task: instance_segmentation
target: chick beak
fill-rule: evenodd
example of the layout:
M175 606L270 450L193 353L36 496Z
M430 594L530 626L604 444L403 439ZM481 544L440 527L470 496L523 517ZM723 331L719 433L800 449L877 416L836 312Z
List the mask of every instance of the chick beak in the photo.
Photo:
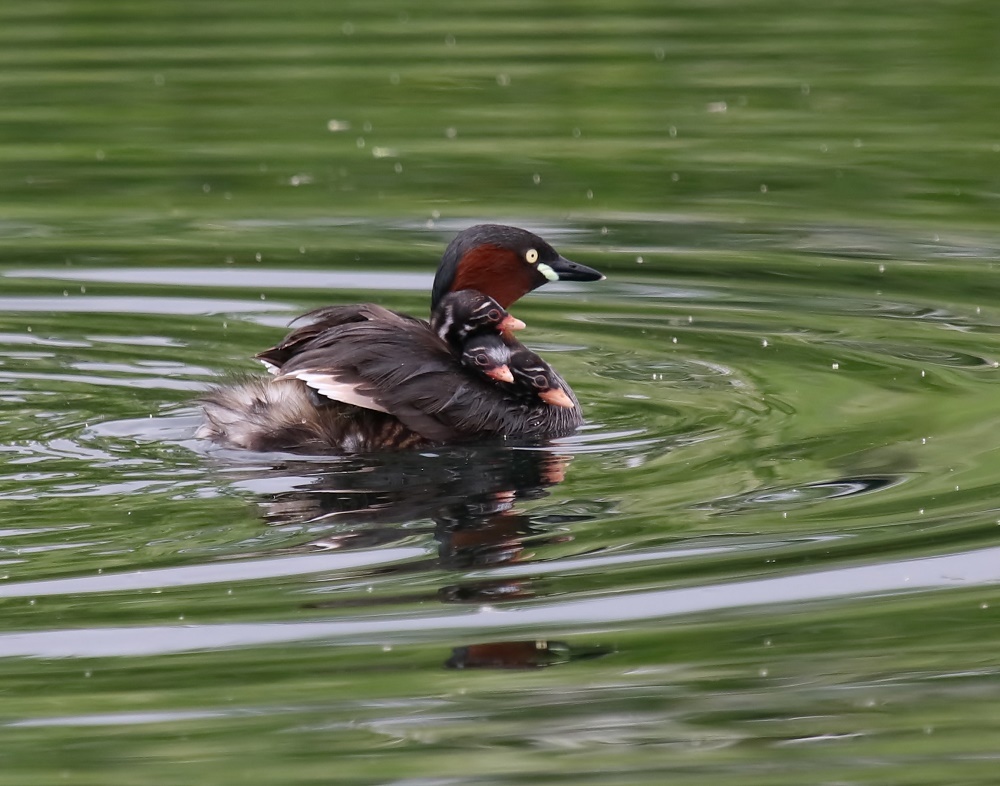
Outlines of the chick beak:
M497 381L509 383L513 382L514 378L507 365L500 365L483 371L487 376Z
M556 387L539 392L539 398L544 402L550 405L565 408L574 408L575 404L562 388Z
M500 332L510 332L524 329L526 327L526 323L512 315L508 314L501 322L498 327Z

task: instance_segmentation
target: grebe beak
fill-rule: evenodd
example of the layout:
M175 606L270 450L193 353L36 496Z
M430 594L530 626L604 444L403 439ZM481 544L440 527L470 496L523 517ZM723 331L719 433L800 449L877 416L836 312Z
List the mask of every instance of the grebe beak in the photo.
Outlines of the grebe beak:
M494 380L509 383L511 383L515 380L507 365L500 365L484 371L485 374Z
M605 276L597 270L565 258L560 255L554 260L540 263L538 267L541 271L543 265L549 270L542 270L543 274L549 279L549 271L556 277L549 280L570 281L596 281L605 280Z
M516 318L512 315L508 314L501 322L498 326L499 332L508 332L520 330L526 328L526 323L521 320Z
M574 408L575 406L571 398L565 393L563 389L559 387L555 387L539 392L539 397L544 402L550 405L565 408Z

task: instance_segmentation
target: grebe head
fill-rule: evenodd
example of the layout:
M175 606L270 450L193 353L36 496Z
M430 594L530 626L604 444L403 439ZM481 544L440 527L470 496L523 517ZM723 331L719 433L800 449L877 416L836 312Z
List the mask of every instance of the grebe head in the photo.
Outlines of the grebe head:
M462 348L462 362L467 366L497 381L513 383L515 379L507 365L510 359L511 353L510 349L498 333L482 333L471 338Z
M475 290L461 290L456 292L447 293L440 301L432 314L430 322L432 328L442 340L454 347L461 346L470 335L481 332L491 332L495 333L519 330L525 328L525 323L511 315L493 299Z
M436 311L438 305L447 293L468 289L476 290L491 297L503 308L507 308L525 294L550 281L595 281L604 279L603 274L591 268L564 258L544 240L531 232L514 227L491 224L482 224L467 229L457 235L447 247L434 281L432 296L432 312Z
M545 403L554 406L573 409L575 405L572 399L566 392L552 368L537 355L521 345L511 350L507 364L516 385L523 389L532 391Z

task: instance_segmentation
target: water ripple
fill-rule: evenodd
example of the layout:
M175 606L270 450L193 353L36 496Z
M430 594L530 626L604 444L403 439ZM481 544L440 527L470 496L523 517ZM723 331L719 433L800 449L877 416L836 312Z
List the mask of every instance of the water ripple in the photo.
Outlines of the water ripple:
M780 604L846 598L859 598L946 588L1000 584L1000 548L994 547L949 555L805 573L773 578L676 589L658 590L526 605L416 616L381 615L377 618L330 621L73 629L0 634L0 657L61 658L130 657L320 640L334 642L373 640L425 639L443 634L460 635L545 629L568 630L575 626L618 625L636 621L649 621L720 610L760 607L771 609Z

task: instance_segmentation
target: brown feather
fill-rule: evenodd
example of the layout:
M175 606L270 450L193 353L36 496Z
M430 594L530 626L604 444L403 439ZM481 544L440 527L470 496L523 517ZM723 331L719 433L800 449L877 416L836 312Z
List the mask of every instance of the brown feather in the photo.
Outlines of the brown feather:
M450 291L469 289L476 290L491 297L502 307L506 309L514 302L540 284L538 272L532 268L515 252L497 245L483 244L468 251L459 262Z

